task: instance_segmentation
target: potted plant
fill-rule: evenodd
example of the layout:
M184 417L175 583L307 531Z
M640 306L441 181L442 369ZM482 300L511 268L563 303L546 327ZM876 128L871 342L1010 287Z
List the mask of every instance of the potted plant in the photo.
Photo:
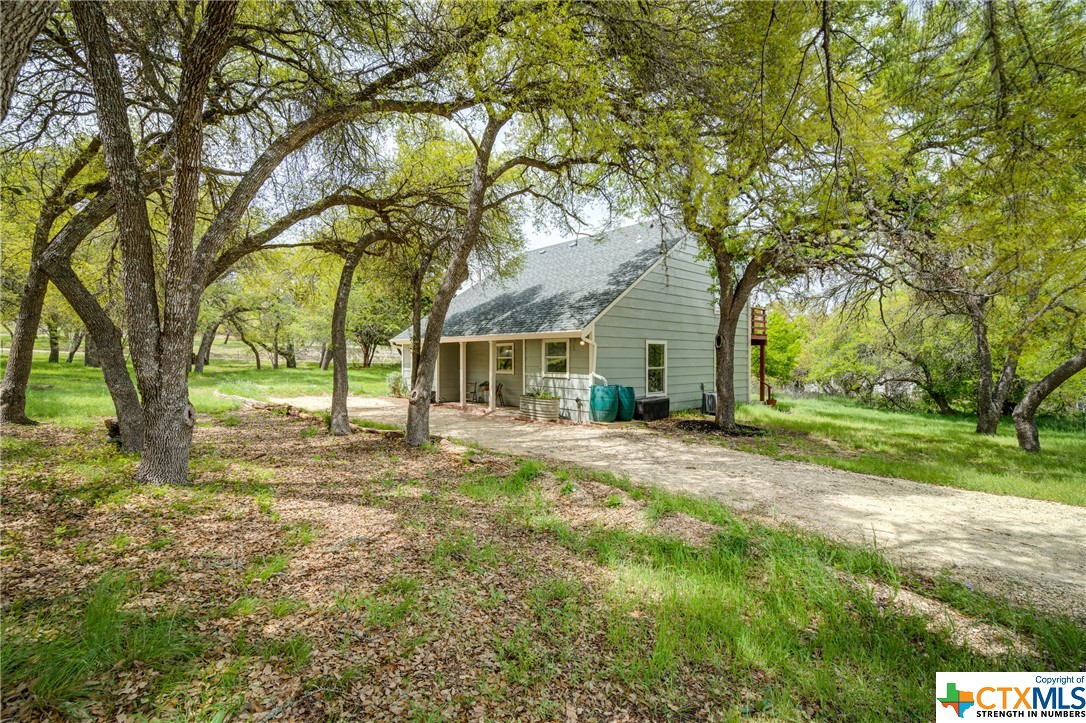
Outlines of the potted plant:
M541 388L534 388L520 397L520 409L523 415L531 419L543 421L553 421L559 419L559 408L560 400L558 395Z

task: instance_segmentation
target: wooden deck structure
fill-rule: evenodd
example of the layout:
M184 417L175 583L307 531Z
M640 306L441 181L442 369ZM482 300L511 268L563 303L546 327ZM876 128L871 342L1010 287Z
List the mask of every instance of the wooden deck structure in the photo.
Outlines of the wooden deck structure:
M751 327L750 332L750 344L759 348L759 401L773 406L776 402L772 396L772 387L766 383L766 355L767 333L767 317L765 308L751 307L750 314Z

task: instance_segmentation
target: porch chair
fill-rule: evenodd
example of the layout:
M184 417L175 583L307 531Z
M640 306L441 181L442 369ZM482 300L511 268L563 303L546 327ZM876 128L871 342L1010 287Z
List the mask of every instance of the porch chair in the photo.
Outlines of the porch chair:
M468 381L466 384L466 398L472 402L476 403L479 401L478 394L478 382L474 381Z

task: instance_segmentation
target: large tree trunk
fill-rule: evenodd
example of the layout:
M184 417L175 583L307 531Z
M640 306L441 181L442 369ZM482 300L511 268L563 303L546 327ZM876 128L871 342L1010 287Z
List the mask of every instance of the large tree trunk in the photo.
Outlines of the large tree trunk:
M79 279L66 259L51 259L46 269L52 281L80 318L86 328L84 361L87 366L101 366L108 391L112 399L120 428L123 450L133 452L143 449L143 414L136 389L129 374L124 354L121 332L95 298Z
M290 340L282 350L282 352L285 362L286 368L297 368L297 361L295 348L293 340Z
M56 326L50 325L47 329L49 345L49 352L48 363L59 363L60 349L60 345L59 330Z
M1020 447L1028 452L1040 452L1040 447L1035 417L1041 403L1062 384L1076 374L1086 369L1086 348L1083 348L1030 388L1014 410L1013 419L1016 433Z
M71 364L83 341L85 331L79 328L73 335L66 363Z
M715 342L716 356L714 379L716 394L715 422L724 429L736 429L735 411L736 405L736 394L734 382L735 348L735 333L738 319L731 316L731 310L726 314L722 305Z
M54 0L10 0L0 3L0 65L0 120L6 118L20 69L28 57L32 44L52 15L58 3Z
M337 288L332 317L332 334L333 393L332 397L330 430L333 435L341 436L350 434L350 425L347 408L348 384L348 369L346 335L346 319L355 270L365 250L383 235L369 233L361 237L345 258Z
M209 360L210 352L212 346L221 321L217 321L202 334L195 362L195 373L202 373Z
M8 359L0 389L0 421L20 424L35 424L25 413L26 391L30 375L35 343L40 322L43 304L49 280L36 265L32 265L23 292L12 338Z
M452 253L448 268L436 294L428 317L427 326L418 359L412 370L414 378L409 398L408 416L405 440L413 446L420 446L430 441L429 419L431 392L445 318L454 295L467 277L469 257L478 240L488 186L489 161L495 140L505 121L491 117L476 147L476 155L468 198L464 227Z
M716 338L715 387L717 396L715 422L724 429L735 429L736 393L734 379L735 353L735 341L741 316L759 279L761 264L757 259L748 261L737 284L733 282L734 257L722 250L723 243L710 241L711 248L715 248L714 261L718 280L719 294L719 320Z
M84 356L84 366L93 368L97 368L101 367L97 351L96 344L93 334L93 332L89 332L86 337Z
M213 70L226 48L226 41L238 5L232 1L208 4L194 36L183 46L177 100L174 109L174 168L166 243L161 316L156 287L155 256L140 169L131 134L123 85L101 2L74 2L71 10L83 46L88 74L92 82L106 166L116 200L116 227L121 240L125 306L130 345L143 405L145 429L144 451L134 477L145 482L185 483L195 415L187 396L188 370L203 283L195 283L193 242L201 168L202 112L207 87Z
M145 423L144 448L136 478L145 481L179 484L187 481L193 429L195 422L195 410L188 399L187 374L172 373L163 375L163 384L153 395L144 395L143 407Z

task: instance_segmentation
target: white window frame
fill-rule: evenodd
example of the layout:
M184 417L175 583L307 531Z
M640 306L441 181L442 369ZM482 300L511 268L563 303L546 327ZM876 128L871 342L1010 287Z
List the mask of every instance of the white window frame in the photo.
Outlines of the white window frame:
M647 396L667 396L668 378L668 346L666 341L646 340L645 347L645 388ZM663 391L649 391L649 349L650 345L662 345L664 348L664 363L663 367L652 367L652 369L662 369L663 373Z
M570 375L570 346L569 339L543 339L541 344L542 370L544 377L557 378L564 378L568 379ZM547 356L547 343L561 343L565 346L566 372L548 372L547 360L550 358L556 359L560 356Z
M515 375L515 342L510 341L506 342L495 342L495 373L501 375ZM503 347L508 347L510 351L509 359L512 363L511 369L499 369L498 364L501 359L500 349Z

